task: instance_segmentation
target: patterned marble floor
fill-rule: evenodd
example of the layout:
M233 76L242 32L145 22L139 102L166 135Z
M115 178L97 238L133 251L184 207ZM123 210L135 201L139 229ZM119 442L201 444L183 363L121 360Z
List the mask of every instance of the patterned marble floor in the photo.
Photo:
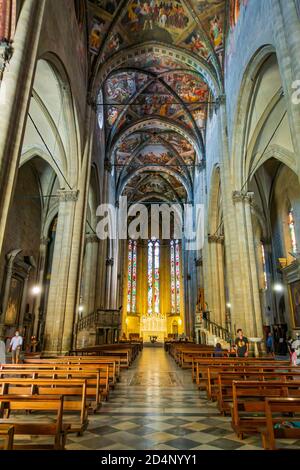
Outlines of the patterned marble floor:
M192 382L190 370L180 370L163 348L146 347L130 369L122 373L121 381L111 395L108 403L104 403L99 413L91 416L88 430L81 437L71 434L67 442L67 449L72 450L214 450L261 450L260 436L252 436L240 441L232 431L229 418L220 416L214 404L206 400L204 396L200 394ZM284 443L290 448L300 449L300 441L292 440Z

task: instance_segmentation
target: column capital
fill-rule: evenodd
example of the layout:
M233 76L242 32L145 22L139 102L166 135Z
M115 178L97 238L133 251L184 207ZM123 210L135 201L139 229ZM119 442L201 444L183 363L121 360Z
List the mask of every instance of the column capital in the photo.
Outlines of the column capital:
M87 104L91 107L94 112L97 112L97 101L92 94L92 93L89 92L87 96Z
M198 258L195 258L195 265L196 267L200 267L203 266L203 260L202 256Z
M112 170L112 164L109 159L106 158L104 161L104 167L105 171L109 172L110 174Z
M7 65L8 65L13 53L13 50L12 43L10 40L3 38L4 39L0 39L0 80L2 80L2 77Z
M40 240L40 245L45 246L47 246L50 241L50 240L49 238L45 236L46 237L42 237Z
M211 243L218 243L223 244L225 239L224 235L212 235L208 234L208 242Z
M235 190L237 191L233 191L232 196L234 204L235 203L242 202L246 202L250 204L254 201L254 192L245 191L241 191Z
M61 189L57 192L59 199L59 201L62 202L74 202L78 201L79 194L79 190L69 190Z
M97 234L92 233L90 234L86 234L86 235L85 239L87 244L90 243L97 243L99 242L99 238L98 238Z
M217 110L222 104L223 106L226 102L226 95L224 94L219 94L216 98L215 100L216 108Z

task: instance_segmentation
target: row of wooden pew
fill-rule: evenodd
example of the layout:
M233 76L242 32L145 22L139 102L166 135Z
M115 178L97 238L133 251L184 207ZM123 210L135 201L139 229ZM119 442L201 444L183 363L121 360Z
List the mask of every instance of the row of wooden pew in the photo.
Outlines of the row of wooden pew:
M191 369L192 379L200 390L204 391L208 399L216 402L218 410L224 415L230 415L232 428L241 440L246 435L261 433L262 443L265 449L276 449L276 438L300 439L300 410L300 368L291 366L288 360L279 361L268 357L254 358L220 357L209 357L207 348L194 345L174 345L170 349L170 353L179 366Z
M4 443L0 449L47 449L64 450L68 433L76 433L81 436L88 427L90 413L97 413L101 408L101 403L105 400L109 400L110 393L115 387L120 379L122 367L129 367L136 356L136 350L123 344L121 348L114 347L101 350L101 355L64 356L46 359L25 359L23 364L0 364L0 441ZM35 442L28 444L20 444L14 443L14 436L51 436L52 444Z

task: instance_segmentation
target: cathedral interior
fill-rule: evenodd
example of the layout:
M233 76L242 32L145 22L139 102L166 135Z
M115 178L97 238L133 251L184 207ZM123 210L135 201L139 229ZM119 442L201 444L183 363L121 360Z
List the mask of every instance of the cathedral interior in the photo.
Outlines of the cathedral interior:
M14 361L9 347L17 329L23 340L19 364L33 369L44 361L68 357L118 357L121 378L96 414L89 415L89 425L78 435L70 433L62 445L71 450L113 449L200 450L257 450L263 448L266 438L230 424L230 418L217 413L216 403L195 389L194 360L181 345L210 357L216 344L229 351L240 328L249 341L249 357L286 362L283 375L290 366L288 338L297 339L300 328L300 0L0 0L0 337L6 348L6 359L0 367L0 403L4 378L1 367ZM280 445L300 449L299 431ZM127 219L109 231L121 212L125 208ZM291 395L296 411L300 412L299 394ZM273 339L272 358L267 356L269 334ZM3 420L0 406L0 449Z

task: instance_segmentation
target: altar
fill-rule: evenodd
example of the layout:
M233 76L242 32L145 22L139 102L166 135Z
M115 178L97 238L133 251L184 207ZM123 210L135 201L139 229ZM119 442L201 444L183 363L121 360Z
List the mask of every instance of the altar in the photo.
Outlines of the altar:
M143 339L143 341L148 342L150 341L150 336L157 336L157 342L163 342L165 337L167 336L167 328L166 317L162 315L145 315L141 317L140 330L140 334Z

